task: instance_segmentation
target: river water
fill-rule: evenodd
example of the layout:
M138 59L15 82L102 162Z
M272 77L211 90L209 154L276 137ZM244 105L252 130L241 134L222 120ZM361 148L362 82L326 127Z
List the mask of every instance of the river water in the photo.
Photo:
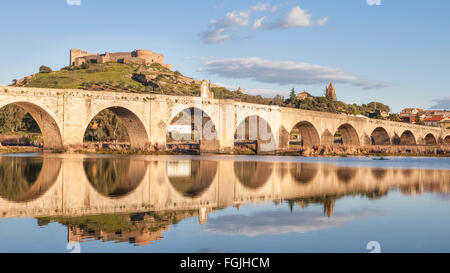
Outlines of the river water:
M137 156L29 154L0 155L0 252L368 252L372 251L391 252L450 252L450 158L414 158L390 157L384 160L368 157L334 158L316 158L261 156Z

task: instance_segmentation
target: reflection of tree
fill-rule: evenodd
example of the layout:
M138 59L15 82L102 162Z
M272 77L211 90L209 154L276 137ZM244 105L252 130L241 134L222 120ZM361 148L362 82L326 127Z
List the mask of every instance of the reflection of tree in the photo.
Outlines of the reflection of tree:
M190 169L191 171L190 176L182 176L168 177L171 183L176 190L185 196L192 197L197 196L209 187L215 177L218 165L217 161L193 160L190 163Z
M262 162L240 161L234 161L234 171L239 180L244 186L255 189L261 187L266 183L272 172L273 167L273 163L267 162Z
M292 175L294 180L301 183L308 183L312 181L316 175L318 171L317 168L317 164L311 163L292 163L290 167L291 175Z
M95 189L104 195L113 197L123 195L131 191L138 185L142 178L142 172L145 171L145 163L138 161L131 162L129 159L115 158L98 158L96 159L91 159L84 161L83 166L89 181ZM130 171L134 171L131 174Z
M4 158L0 160L0 195L9 200L18 201L27 193L36 181L42 168L43 163L41 158L13 157L9 158Z

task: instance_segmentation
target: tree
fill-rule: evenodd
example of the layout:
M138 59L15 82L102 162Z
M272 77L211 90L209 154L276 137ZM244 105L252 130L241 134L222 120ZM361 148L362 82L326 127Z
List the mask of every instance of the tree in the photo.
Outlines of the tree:
M421 119L419 113L417 113L415 117L415 124L422 125L424 125L424 123Z
M44 65L42 65L41 67L40 65L39 72L40 73L51 73L52 71L52 69L51 68Z
M295 90L296 89L292 88L289 96L289 99L291 102L295 100L296 99L296 95Z
M283 106L284 104L284 99L281 95L277 94L272 100L271 104L276 105Z

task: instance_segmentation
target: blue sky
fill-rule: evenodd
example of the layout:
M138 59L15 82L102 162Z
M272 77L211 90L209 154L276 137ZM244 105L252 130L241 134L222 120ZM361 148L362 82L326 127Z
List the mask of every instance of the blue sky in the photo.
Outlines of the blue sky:
M450 92L447 79L450 74L450 19L448 15L450 0L418 1L366 0L238 1L216 1L72 0L49 0L45 1L5 0L0 2L1 15L0 20L0 85L6 85L15 79L37 72L39 66L45 64L56 70L69 64L69 48L81 48L89 52L126 51L142 48L165 54L165 61L185 75L208 80L232 88L240 86L248 93L272 97L278 93L287 96L292 86L298 91L306 90L314 95L322 95L328 82L333 81L339 99L351 103L366 103L375 100L389 104L396 113L405 107L438 108L450 108Z

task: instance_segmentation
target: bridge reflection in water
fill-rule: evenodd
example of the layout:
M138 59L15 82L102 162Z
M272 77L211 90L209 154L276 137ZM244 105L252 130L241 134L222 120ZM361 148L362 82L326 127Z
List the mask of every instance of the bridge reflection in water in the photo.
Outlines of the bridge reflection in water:
M140 245L161 240L163 231L168 230L170 225L190 217L197 217L200 224L206 224L208 213L222 208L249 203L268 201L288 203L291 209L296 206L304 207L311 203L323 205L325 217L333 217L334 204L336 200L345 196L357 194L371 198L387 195L389 188L398 188L404 194L417 194L423 192L450 192L450 170L376 168L364 167L344 167L328 163L249 161L210 157L205 160L198 157L148 156L117 157L113 156L53 155L30 157L12 156L0 157L0 218L36 217L40 226L52 222L58 222L68 227L70 241L81 241L94 238L106 241L124 241Z

